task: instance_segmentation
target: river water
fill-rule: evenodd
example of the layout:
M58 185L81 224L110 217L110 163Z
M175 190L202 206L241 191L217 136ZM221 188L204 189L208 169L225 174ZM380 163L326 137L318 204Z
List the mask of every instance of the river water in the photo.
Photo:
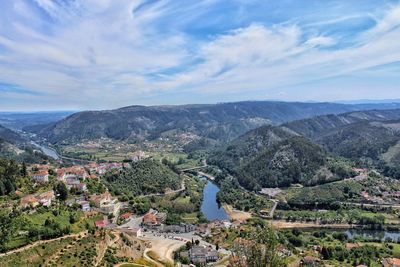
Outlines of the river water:
M379 240L383 241L389 238L396 241L400 239L400 232L396 231L387 231L369 230L356 229L352 229L345 231L345 233L349 238L361 237L375 240Z
M40 145L34 142L32 142L33 145L37 147L46 155L54 159L58 160L60 158L57 152L53 149L49 148L45 146Z
M209 181L208 181L204 189L203 194L203 199L201 207L201 210L205 216L209 221L218 220L228 220L230 219L223 207L220 207L217 201L217 194L220 190L217 185Z

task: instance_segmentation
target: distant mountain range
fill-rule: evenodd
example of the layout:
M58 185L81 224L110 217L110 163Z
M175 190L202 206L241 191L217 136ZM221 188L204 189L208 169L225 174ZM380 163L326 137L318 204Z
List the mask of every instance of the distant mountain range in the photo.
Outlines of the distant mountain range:
M96 111L86 111L73 114L57 122L53 122L42 125L23 127L24 130L36 133L54 143L68 143L101 138L108 138L120 140L135 139L154 139L159 137L163 134L172 131L176 134L183 133L190 133L209 140L229 141L252 129L265 125L271 124L276 125L296 120L327 114L337 114L352 111L371 109L387 109L395 107L400 108L400 104L364 104L352 105L329 103L305 103L261 101L248 101L244 102L198 105L164 106L132 106L114 110Z
M46 124L53 122L56 122L74 113L70 111L55 111L53 112L0 112L0 125L10 128L20 130L24 127L28 126Z

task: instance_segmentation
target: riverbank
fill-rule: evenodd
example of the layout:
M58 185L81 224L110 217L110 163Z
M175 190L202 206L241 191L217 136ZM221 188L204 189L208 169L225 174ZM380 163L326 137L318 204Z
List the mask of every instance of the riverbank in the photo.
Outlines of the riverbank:
M234 209L231 205L225 204L221 206L223 207L223 208L229 217L234 221L245 221L253 217L251 213L238 210Z
M340 224L320 224L309 222L289 222L282 220L269 220L270 224L274 227L278 229L282 229L301 228L313 228L334 229L348 229L359 228L360 226L352 224L344 224L346 223Z

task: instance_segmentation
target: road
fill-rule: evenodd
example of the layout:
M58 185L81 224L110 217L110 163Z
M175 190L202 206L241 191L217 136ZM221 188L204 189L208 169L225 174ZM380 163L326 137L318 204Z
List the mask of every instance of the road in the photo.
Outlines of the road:
M277 207L279 201L274 199L272 199L270 200L274 202L274 206L272 208L269 213L269 217L272 219L274 215L274 213Z
M181 188L177 190L168 191L164 193L155 193L151 194L143 195L138 196L138 198L141 198L155 196L161 196L174 194L179 193L186 190L186 188L184 180L183 181L182 179Z
M400 204L374 204L364 203L346 202L339 202L340 204L345 205L358 206L371 207L375 207L379 208L382 207L387 208L400 209Z

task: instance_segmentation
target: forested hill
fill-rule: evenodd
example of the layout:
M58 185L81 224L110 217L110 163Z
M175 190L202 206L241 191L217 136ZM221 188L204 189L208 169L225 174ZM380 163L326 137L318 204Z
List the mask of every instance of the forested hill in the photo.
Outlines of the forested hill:
M351 112L337 115L329 114L331 115L324 115L295 121L284 124L281 126L288 128L293 131L301 135L308 137L312 139L316 139L326 134L346 126L353 124L367 122L387 121L400 119L400 109L391 109L389 110L372 110Z
M248 189L254 190L258 190L262 187L285 187L297 183L305 185L314 185L344 178L352 175L351 170L347 164L339 161L335 158L329 157L328 153L321 147L315 144L308 139L298 135L285 128L273 126L266 126L253 130L238 138L213 153L208 159L209 164L214 164L234 175L238 180L241 185Z
M333 153L359 162L371 160L375 162L382 161L390 165L396 165L400 163L400 108L393 110L379 110L345 113L347 114L320 116L313 118L296 121L283 125L285 129L290 130L311 139Z
M16 132L13 131L1 125L0 126L0 140L13 144L22 142L24 140L22 136Z
M164 193L166 189L176 190L181 188L181 178L167 166L153 159L146 159L138 162L133 162L130 168L125 168L121 171L119 171L105 174L105 182L112 192L119 194L124 193L124 194L133 196L157 193Z
M14 161L2 158L0 158L0 196L7 195L14 192L16 190L18 181L20 180L26 170L24 170L17 164Z
M0 156L5 158L12 159L18 162L33 163L40 163L44 161L48 161L49 159L47 156L40 152L34 147L21 135L19 133L7 128L0 125Z
M334 114L370 108L381 108L385 109L400 104L368 105L351 105L327 103L298 103L263 101L249 101L247 102L227 103L204 105L160 106L133 106L114 110L98 111L89 111L76 113L56 123L41 127L26 127L25 130L34 132L54 143L71 142L104 137L115 139L150 139L157 138L163 133L173 130L177 133L187 132L213 140L224 141L231 140L252 129L268 124L278 124L324 114Z

